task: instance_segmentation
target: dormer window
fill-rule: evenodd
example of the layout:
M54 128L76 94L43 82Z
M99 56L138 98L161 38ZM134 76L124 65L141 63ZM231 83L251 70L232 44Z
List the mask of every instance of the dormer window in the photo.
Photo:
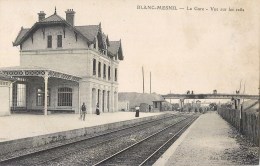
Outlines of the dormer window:
M47 48L52 48L52 37L53 36L49 35L47 37Z
M57 35L57 47L62 47L62 35Z

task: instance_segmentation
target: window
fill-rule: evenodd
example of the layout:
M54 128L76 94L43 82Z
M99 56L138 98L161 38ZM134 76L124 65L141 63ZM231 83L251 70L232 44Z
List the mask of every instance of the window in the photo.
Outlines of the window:
M15 107L26 107L27 102L26 101L27 96L26 94L27 88L26 84L18 84L14 83L13 86L12 101L12 106Z
M117 68L115 68L115 81L117 81Z
M47 38L47 48L52 48L52 36L50 34Z
M93 59L93 75L96 75L96 59Z
M2 81L0 81L0 86L3 85L4 86L8 86L8 82Z
M106 79L106 64L104 64L103 67L103 78Z
M72 88L62 87L64 88L59 88L58 91L58 106L72 106Z
M153 107L158 108L157 102L154 102L155 106Z
M39 106L44 106L45 95L44 94L44 88L38 88L36 94L37 92L36 97L36 105ZM47 105L50 106L50 92L49 94L50 90L48 88L47 95Z
M111 70L109 65L108 70L108 80L112 79L111 78L110 71Z
M62 47L62 35L57 35L57 47Z
M101 62L98 62L98 77L101 77Z
M100 89L98 89L98 96L97 103L100 107Z

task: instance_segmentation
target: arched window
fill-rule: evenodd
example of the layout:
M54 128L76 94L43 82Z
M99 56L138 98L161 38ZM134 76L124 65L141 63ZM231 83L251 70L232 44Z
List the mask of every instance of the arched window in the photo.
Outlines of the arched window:
M72 88L64 87L63 88L59 88L58 91L58 106L72 106Z

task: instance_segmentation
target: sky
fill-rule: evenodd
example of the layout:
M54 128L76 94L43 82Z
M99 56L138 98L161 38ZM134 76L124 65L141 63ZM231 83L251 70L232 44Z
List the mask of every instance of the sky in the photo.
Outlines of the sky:
M227 2L226 0L200 0L198 3L190 0L163 0L165 1L151 0L147 1L141 0L112 0L108 1L102 0L75 0L71 1L53 0L0 0L0 67L13 66L19 65L19 47L13 47L12 44L22 26L29 29L38 19L37 13L44 11L47 17L53 14L56 5L58 15L64 18L66 9L72 9L76 12L75 17L75 25L96 25L101 22L103 32L108 34L110 40L122 40L123 55L125 59L120 62L119 71L119 92L143 92L142 73L142 66L144 67L145 85L145 92L149 94L149 76L151 71L152 77L152 92L161 94L174 93L184 93L188 90L198 93L212 93L215 88L220 93L233 93L240 88L240 82L242 83L241 92L244 91L245 84L245 94L258 94L259 82L259 55L260 51L259 14L257 7L259 4L258 0L247 1L239 0L231 0ZM174 6L185 9L179 10L155 10L137 9L138 5L144 7L144 5L156 6ZM243 8L244 12L238 11L220 11L220 8L231 8L238 9ZM219 8L219 11L211 11L211 7ZM204 11L194 10L196 8L204 8ZM191 7L193 10L186 10Z

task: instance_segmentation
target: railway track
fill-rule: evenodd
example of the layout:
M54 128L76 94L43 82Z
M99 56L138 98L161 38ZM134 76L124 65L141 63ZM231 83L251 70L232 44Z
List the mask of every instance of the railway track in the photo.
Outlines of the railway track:
M169 146L180 136L191 123L197 119L197 117L190 117L192 118L187 118L169 126L151 135L120 151L95 164L93 165L95 166L106 165L112 166L110 165L140 165L138 166L147 165L152 165Z
M65 144L61 144L50 148L34 152L25 154L20 156L16 156L11 158L7 158L3 160L0 161L0 165L44 165L50 163L55 160L59 159L68 155L82 151L91 147L94 147L107 142L115 140L119 138L144 129L150 126L155 126L162 123L164 121L180 118L184 118L181 116L172 115L170 116L165 118L159 119L154 120L140 124L129 127L121 128L123 129L116 130L99 135L91 137L81 139L74 142L73 141Z

